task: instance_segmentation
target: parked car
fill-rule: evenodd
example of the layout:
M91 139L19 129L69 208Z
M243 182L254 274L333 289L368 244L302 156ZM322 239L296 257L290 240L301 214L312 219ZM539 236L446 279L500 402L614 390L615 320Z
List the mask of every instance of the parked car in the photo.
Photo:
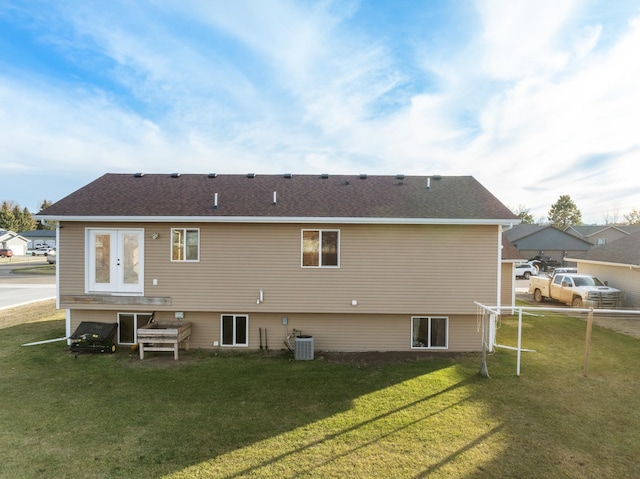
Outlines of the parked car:
M47 246L42 246L44 247L36 247L35 249L31 249L27 251L27 255L36 256L38 255L47 256L52 252L55 252L55 249Z
M534 264L530 262L526 262L521 264L515 265L514 272L515 278L518 279L522 278L528 280L530 276L538 274L538 267Z
M14 253L13 252L11 249L0 249L0 257L12 257Z

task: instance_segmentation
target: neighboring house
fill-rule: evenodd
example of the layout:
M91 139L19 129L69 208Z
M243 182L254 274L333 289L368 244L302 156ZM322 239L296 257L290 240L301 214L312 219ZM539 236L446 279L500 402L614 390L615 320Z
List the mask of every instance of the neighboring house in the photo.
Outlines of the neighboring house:
M472 177L410 176L151 174L106 174L36 215L45 220L58 222L58 307L67 310L67 335L71 334L81 321L119 322L119 344L136 344L136 328L146 323L153 312L157 321L181 319L192 323L191 347L257 349L263 345L275 350L283 348L286 337L294 330L313 337L315 350L350 351L478 351L482 347L474 300L489 305L502 304L500 283L502 230L520 220Z
M624 307L635 309L640 309L640 231L601 246L595 246L587 253L570 258L578 264L578 272L582 274L591 274L606 282L611 286L622 290L625 295Z
M28 240L20 234L16 233L12 231L0 229L0 249L11 249L15 255L24 255L26 252Z
M20 233L21 236L28 239L28 243L27 248L32 249L43 246L56 247L56 230L31 230L29 231L25 231Z
M566 232L586 240L592 244L597 246L601 246L628 236L633 233L640 231L640 226L626 225L581 225L579 226L570 226L565 229Z
M565 257L584 253L590 249L592 245L589 241L549 225L519 224L505 232L505 237L528 259L539 255L551 257L565 266L567 266Z

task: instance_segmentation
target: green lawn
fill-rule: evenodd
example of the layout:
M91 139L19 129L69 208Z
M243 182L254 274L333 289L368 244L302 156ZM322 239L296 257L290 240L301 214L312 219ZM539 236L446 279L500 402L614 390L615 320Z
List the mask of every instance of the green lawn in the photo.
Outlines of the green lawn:
M489 378L479 377L480 354L378 365L338 364L325 360L317 352L315 361L295 361L286 353L268 357L257 354L218 354L201 351L181 352L180 361L173 361L171 353L151 353L143 362L132 352L121 348L115 355L83 355L75 359L62 342L22 348L23 343L64 336L62 315L47 316L42 320L21 324L5 323L0 332L0 477L5 478L149 478L332 477L370 478L617 478L640 477L639 340L594 327L589 379L582 376L585 322L562 316L525 319L523 346L538 351L522 355L522 377L515 377L515 352L502 350L488 357ZM499 342L515 345L516 321L507 317L499 331Z

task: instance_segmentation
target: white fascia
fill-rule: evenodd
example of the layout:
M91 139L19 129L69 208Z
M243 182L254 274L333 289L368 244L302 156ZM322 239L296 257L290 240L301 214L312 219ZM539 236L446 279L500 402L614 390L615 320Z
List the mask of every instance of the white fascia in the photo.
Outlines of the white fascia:
M496 219L412 218L356 217L278 217L258 216L254 217L242 216L128 216L43 216L37 217L49 221L97 222L166 223L164 222L182 223L302 223L315 224L319 223L336 224L413 224L468 225L513 225L514 219Z

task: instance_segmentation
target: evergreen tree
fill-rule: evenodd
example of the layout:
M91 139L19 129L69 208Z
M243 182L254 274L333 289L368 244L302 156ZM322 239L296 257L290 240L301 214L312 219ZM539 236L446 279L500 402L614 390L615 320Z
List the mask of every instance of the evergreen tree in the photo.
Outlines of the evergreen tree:
M3 201L0 210L0 229L15 231L15 219L13 211L13 203L11 202Z
M567 226L582 225L582 220L581 213L569 195L561 195L556 203L552 205L552 206L548 213L548 219L551 225L564 230Z
M35 229L36 223L32 215L27 208L21 209L18 205L11 201L3 201L0 210L0 229L8 230L18 232L29 231Z
M32 215L26 207L23 209L21 211L17 205L14 209L14 216L16 219L16 232L30 231L35 229L36 223Z

